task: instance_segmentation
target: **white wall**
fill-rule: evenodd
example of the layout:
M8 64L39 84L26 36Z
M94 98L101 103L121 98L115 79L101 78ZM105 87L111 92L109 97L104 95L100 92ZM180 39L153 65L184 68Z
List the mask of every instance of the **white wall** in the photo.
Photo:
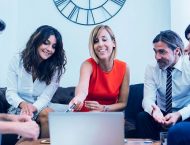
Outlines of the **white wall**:
M188 42L185 37L184 32L186 28L190 23L190 0L171 0L171 29L175 31L181 36L184 41L184 42L186 46Z
M62 33L64 45L68 61L67 66L67 70L63 77L61 84L63 87L77 85L79 76L79 70L82 62L89 57L88 46L88 40L89 34L93 27L94 26L83 26L75 24L69 21L60 14L56 8L52 0L0 0L0 16L7 24L7 28L0 36L0 64L1 68L0 75L0 87L5 86L7 64L14 53L19 50L22 50L30 36L38 26L45 24L51 25L58 29ZM119 13L113 18L105 23L111 27L115 33L118 44L118 58L128 63L131 73L131 84L143 82L145 66L149 63L154 62L154 54L152 48L152 41L156 34L161 30L170 29L170 0L126 0L126 3Z
M18 40L17 37L18 32L17 29L17 15L18 17L17 10L17 1L7 0L0 0L0 19L1 19L7 23L6 29L1 33L0 34L0 87L5 86L4 84L5 84L6 71L8 62L12 54L16 51L16 47L15 46Z

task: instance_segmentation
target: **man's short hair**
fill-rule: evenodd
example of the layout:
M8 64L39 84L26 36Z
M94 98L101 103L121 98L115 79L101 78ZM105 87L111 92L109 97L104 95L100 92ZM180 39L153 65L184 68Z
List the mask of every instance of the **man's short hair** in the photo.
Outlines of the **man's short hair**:
M190 34L190 26L189 24L185 31L185 36L188 41L190 38L188 38L188 34Z
M160 41L166 44L170 49L175 50L176 48L180 48L182 54L183 54L184 44L181 38L178 34L173 31L169 30L165 30L167 31L162 31L153 39L153 43L156 43Z
M5 28L6 27L5 22L0 19L0 31L3 31Z

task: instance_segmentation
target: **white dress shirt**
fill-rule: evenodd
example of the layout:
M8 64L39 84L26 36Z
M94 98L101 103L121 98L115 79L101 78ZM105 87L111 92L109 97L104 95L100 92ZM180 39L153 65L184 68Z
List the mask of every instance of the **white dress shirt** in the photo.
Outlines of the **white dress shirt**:
M27 73L23 65L23 63L21 60L20 54L18 54L14 56L10 63L8 68L7 79L7 84L6 98L9 104L10 104L16 108L17 108L22 101L25 101L31 103L36 107L38 112L40 111L49 104L51 100L59 85L59 83L57 80L57 71L55 74L52 79L51 83L48 85L47 86L45 82L40 82L37 78L33 83L33 79L31 74Z
M182 116L182 120L184 120L190 117L190 64L189 57L185 55L186 56L181 56L178 61L174 66L175 69L172 72L172 111L174 112L178 111L181 115ZM152 110L152 104L155 104L156 100L158 106L161 110L165 111L165 101L166 87L167 71L165 70L161 70L157 64L153 66L147 66L145 74L144 89L144 96L142 104L145 111L151 114Z

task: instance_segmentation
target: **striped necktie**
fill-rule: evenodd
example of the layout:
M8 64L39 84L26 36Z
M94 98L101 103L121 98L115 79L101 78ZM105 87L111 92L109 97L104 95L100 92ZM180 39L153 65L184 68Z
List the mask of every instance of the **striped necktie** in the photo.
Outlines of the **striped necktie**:
M167 75L166 90L166 111L165 109L166 113L167 114L172 112L172 72L174 68L169 67L168 69L167 67Z

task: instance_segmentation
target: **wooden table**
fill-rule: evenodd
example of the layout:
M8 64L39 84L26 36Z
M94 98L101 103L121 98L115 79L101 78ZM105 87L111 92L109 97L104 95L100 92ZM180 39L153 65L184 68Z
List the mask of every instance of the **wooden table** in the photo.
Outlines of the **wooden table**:
M22 141L24 140L18 140L20 141L15 144L17 145L51 145L47 143L40 143L46 140L50 140L48 139L39 139L35 141L28 140Z
M148 139L127 139L127 143L124 144L127 145L160 145L160 142L153 142L152 144L145 141L151 141ZM51 144L46 144L40 143L44 140L46 139L40 139L36 141L23 141L19 143L15 144L18 145L49 145Z

